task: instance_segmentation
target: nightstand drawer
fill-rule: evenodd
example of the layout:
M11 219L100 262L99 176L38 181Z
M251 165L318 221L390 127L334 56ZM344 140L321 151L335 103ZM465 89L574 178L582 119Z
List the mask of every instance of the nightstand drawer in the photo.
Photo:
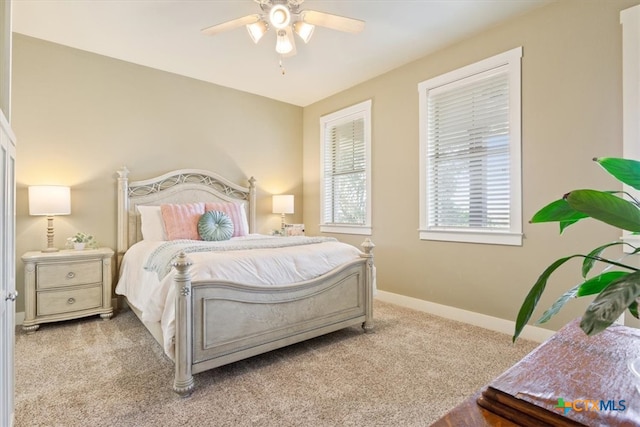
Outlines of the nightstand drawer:
M102 260L98 259L88 261L63 263L37 264L37 289L43 289L83 284L96 283L102 282Z
M73 288L66 290L38 292L36 297L37 315L40 316L72 312L95 308L102 306L102 286L100 283L94 286L81 288Z

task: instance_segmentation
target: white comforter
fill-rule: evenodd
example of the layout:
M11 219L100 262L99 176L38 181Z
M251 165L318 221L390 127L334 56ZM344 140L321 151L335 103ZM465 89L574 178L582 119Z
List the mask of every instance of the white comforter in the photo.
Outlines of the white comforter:
M194 262L190 270L192 281L219 279L259 286L288 285L315 278L345 263L359 258L360 251L353 246L336 241L278 248L188 253L187 257ZM175 334L175 312L173 279L176 271L172 269L164 278L159 279L157 271L148 271L143 268L151 254L165 242L141 241L132 246L125 254L120 270L120 276L115 293L126 296L129 302L142 312L142 320L146 322L160 322L162 327L165 353L173 359L173 338ZM282 239L278 237L259 235L251 235L244 237L234 238L229 241L237 246L238 240L249 242L258 239Z

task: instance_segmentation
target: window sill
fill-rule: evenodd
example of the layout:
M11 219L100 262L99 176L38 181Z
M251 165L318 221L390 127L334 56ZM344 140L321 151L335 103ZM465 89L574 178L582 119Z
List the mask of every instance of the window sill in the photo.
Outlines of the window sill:
M369 226L364 226L342 225L320 225L320 232L327 233L353 234L358 235L366 235L370 236L372 233L372 228Z
M477 231L461 231L441 230L437 231L433 230L419 230L420 240L446 241L466 243L490 244L516 246L522 246L522 233L497 232Z

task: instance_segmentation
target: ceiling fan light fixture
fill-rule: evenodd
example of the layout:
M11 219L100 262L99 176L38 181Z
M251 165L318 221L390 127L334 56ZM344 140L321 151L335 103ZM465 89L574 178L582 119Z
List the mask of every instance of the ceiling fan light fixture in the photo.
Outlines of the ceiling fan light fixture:
M304 43L308 43L312 36L315 28L315 26L302 21L299 21L294 23L293 27L294 31L304 42Z
M268 24L263 20L247 25L246 27L251 38L256 45L268 30Z
M280 30L285 28L289 25L291 18L290 11L285 5L281 4L277 4L272 6L269 12L269 20L271 25L275 28Z
M253 0L260 6L261 14L253 14L223 22L201 30L204 35L216 35L222 32L245 26L252 41L256 44L273 28L276 34L276 43L275 50L280 56L280 62L283 58L296 55L296 34L307 44L310 40L317 26L349 33L357 33L364 29L365 21L313 10L300 10L300 6L306 0Z
M284 55L290 53L293 49L293 45L290 40L285 30L280 29L277 33L276 50L278 54Z

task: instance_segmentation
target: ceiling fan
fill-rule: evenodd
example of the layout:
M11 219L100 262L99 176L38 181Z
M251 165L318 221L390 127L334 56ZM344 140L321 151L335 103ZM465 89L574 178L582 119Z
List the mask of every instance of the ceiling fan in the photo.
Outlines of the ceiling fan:
M250 38L257 44L271 26L275 29L277 38L276 43L276 52L283 56L293 56L296 52L295 42L293 33L297 34L305 43L309 42L316 26L319 26L335 30L352 33L357 33L363 30L365 21L312 10L300 10L300 6L305 0L253 0L260 5L262 13L250 15L228 21L203 29L202 33L209 35L214 35L246 25Z

